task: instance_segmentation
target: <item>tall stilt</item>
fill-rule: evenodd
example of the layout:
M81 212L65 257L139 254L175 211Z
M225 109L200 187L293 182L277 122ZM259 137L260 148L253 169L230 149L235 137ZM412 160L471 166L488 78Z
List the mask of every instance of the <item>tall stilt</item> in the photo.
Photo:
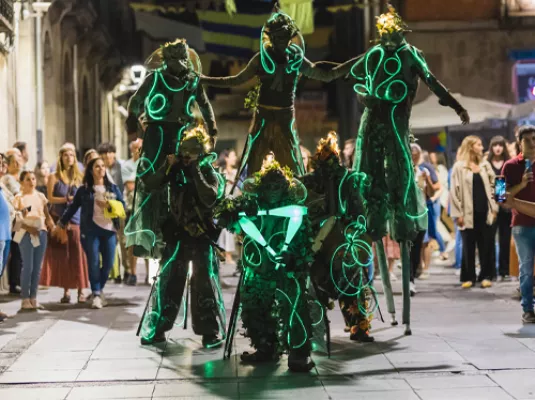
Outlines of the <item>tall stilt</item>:
M392 288L390 280L390 276L388 268L384 246L382 240L377 240L375 244L376 251L383 288L387 304L387 309L391 316L391 325L395 327L398 323L395 316L395 307Z
M403 308L403 316L402 321L405 326L405 335L410 335L412 334L410 326L410 305L411 301L410 290L410 274L411 270L410 259L410 246L408 241L403 241L400 243L401 247L402 268Z

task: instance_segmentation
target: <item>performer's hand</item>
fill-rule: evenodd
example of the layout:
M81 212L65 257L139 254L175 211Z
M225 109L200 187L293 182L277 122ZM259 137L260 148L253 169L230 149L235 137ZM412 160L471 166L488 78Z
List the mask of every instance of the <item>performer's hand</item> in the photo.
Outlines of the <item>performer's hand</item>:
M465 125L469 124L470 120L470 119L469 115L467 111L463 109L459 114L458 114L461 120L463 125Z
M171 154L167 156L167 162L169 166L172 166L178 162L178 158L173 154Z

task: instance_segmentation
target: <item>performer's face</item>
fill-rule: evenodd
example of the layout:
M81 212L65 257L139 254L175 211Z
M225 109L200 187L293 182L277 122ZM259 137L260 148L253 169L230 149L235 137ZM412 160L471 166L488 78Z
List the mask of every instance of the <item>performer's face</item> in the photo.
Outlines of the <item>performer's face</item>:
M385 33L381 35L381 44L385 49L390 50L394 50L398 48L402 43L404 39L403 33L401 32L395 32L391 33Z
M275 51L280 52L285 51L286 49L289 45L291 40L291 36L288 34L284 32L285 33L280 33L274 34L270 36L270 40Z

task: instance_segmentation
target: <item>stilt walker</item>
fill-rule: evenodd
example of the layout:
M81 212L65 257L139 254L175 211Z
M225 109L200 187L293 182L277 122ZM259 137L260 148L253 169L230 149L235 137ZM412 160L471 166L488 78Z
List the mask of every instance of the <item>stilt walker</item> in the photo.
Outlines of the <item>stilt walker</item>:
M297 83L302 74L309 78L327 82L346 75L353 64L352 60L328 70L319 68L305 57L305 42L294 21L285 13L278 11L271 16L262 29L260 37L260 51L252 57L245 69L235 76L223 77L202 77L201 83L210 86L225 88L235 87L256 79L258 84L251 91L246 100L246 106L254 110L252 123L238 172L238 178L247 169L247 176L251 176L260 170L265 156L271 151L275 153L278 161L283 167L288 166L294 173L301 175L305 174L299 143L298 133L295 121L294 106Z
M389 6L389 11L376 19L380 42L370 49L353 64L350 75L356 80L354 89L365 108L357 137L354 170L363 176L359 189L365 201L368 231L376 245L382 278L385 283L385 289L391 289L382 239L387 233L388 223L392 238L400 243L402 258L404 310L402 322L406 325L405 334L410 335L410 297L409 284L410 276L409 247L417 232L427 228L427 210L422 197L418 195L409 146L411 139L409 124L412 105L420 78L439 99L440 104L454 109L464 125L469 122L468 113L430 71L421 51L407 42L404 35L408 29L393 7ZM389 307L389 312L393 312L393 302Z

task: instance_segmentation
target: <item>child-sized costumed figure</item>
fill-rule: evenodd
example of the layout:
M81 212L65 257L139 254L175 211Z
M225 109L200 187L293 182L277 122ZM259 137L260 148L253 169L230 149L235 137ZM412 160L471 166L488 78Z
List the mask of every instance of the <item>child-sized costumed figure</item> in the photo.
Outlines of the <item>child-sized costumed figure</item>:
M245 332L256 352L242 354L241 359L243 363L258 363L278 360L282 353L289 352L288 365L289 369L296 372L306 372L314 367L310 354L311 323L306 285L309 277L311 234L307 210L303 203L306 197L306 188L296 180L288 167L281 168L277 161L266 161L261 171L245 181L242 195L234 199L228 198L217 207L216 216L220 224L237 233L244 235L242 259L244 270L237 294L241 303L241 316ZM230 328L229 339L235 334ZM231 316L230 325L236 324Z
M206 85L218 87L231 87L238 86L255 78L259 81L246 100L246 106L254 110L253 119L238 174L240 177L247 166L247 175L251 176L261 168L264 157L271 151L276 153L277 159L282 166L289 166L294 173L301 175L305 173L295 121L294 106L296 88L300 75L327 82L346 75L354 61L349 61L329 70L319 68L305 57L305 44L294 21L287 15L281 12L275 12L262 28L260 50L249 62L245 69L235 76L225 77L202 77L201 82Z
M141 154L137 170L137 176L133 215L125 231L127 239L127 247L134 246L134 254L139 257L148 258L161 258L162 249L165 245L160 228L167 217L168 209L168 188L165 184L158 190L147 190L146 181L165 164L168 155L178 154L179 144L185 130L195 127L196 123L193 114L193 108L197 103L206 124L213 145L217 132L213 110L199 81L201 66L198 56L194 50L189 48L184 39L178 39L162 46L151 55L146 63L148 74L138 90L131 98L128 106L127 131L130 139L134 140L140 130L139 119L141 118L146 126Z
M390 283L382 239L387 233L388 222L392 238L401 244L402 254L404 307L403 320L406 325L406 334L410 334L409 259L409 243L414 239L418 232L427 228L427 218L426 207L418 193L411 159L409 123L412 105L420 78L439 99L440 104L451 107L459 116L463 124L470 122L467 112L429 70L421 51L408 43L405 38L406 26L393 8L389 6L389 12L378 17L377 22L380 43L368 50L352 67L351 75L356 81L354 88L365 108L363 113L356 143L354 169L365 176L361 181L361 192L364 197L368 222L368 231L376 245L385 292L390 288ZM394 306L391 295L387 296L389 312L394 313Z
M208 348L218 346L224 338L225 320L225 310L219 282L219 261L216 242L220 232L213 224L213 208L224 193L224 180L210 165L216 158L215 154L208 153L210 139L203 128L200 126L184 133L177 156L171 155L166 158L166 162L157 169L145 183L147 191L158 190L163 186L169 185L169 211L161 229L166 246L163 252L159 273L156 279L142 323L141 336L142 345L165 341L165 332L171 330L178 315L182 314L179 325L185 323L188 305L188 285L191 289L191 311L193 332L202 336L203 345Z
M376 291L369 280L368 268L372 260L371 238L366 234L366 222L362 200L358 191L352 187L356 182L356 173L347 170L342 166L336 132L330 132L326 138L321 139L312 160L313 171L301 179L307 190L308 194L306 203L312 224L314 235L313 251L315 255L311 270L311 276L317 296L324 307L328 306L331 299L338 299L345 322L350 331L350 339L359 342L373 342L373 337L369 336L370 322L373 317L373 309L377 307Z

